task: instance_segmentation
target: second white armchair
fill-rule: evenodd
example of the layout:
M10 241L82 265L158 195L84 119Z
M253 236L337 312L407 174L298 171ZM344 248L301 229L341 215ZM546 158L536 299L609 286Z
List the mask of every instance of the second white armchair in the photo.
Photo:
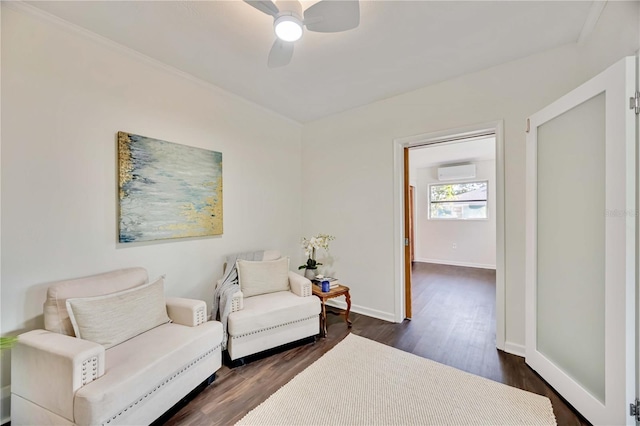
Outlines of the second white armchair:
M263 260L259 262L238 260L237 264L239 281L241 291L234 294L227 324L228 339L227 348L229 356L232 361L289 343L318 335L319 329L320 300L312 295L311 280L289 270L289 259L281 256L277 250L265 251Z

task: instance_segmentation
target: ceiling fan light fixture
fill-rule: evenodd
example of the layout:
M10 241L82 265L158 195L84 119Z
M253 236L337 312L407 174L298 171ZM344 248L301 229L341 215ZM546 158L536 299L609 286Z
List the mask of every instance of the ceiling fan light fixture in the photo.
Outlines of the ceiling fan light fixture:
M293 16L285 15L277 18L274 23L274 30L277 37L282 40L288 42L293 42L299 40L302 36L303 31L302 24L300 20Z

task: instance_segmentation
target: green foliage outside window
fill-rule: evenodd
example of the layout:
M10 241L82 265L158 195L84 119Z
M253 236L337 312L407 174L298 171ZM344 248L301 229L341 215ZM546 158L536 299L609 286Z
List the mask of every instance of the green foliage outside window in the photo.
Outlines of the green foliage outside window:
M431 185L429 189L429 217L432 219L484 219L488 218L487 211L487 203L488 181L473 182L444 184L439 184Z

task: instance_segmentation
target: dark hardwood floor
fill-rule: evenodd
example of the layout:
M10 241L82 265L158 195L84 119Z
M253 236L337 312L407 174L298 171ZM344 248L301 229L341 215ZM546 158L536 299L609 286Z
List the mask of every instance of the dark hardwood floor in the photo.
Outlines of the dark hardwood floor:
M481 269L419 263L415 263L413 278L413 320L396 324L352 313L353 328L349 331L342 316L328 314L328 336L313 343L287 350L233 369L224 366L219 370L216 381L199 394L164 424L168 425L229 425L234 423L338 343L350 332L489 379L549 397L559 425L589 425L569 406L534 372L525 364L523 358L495 350L495 271Z

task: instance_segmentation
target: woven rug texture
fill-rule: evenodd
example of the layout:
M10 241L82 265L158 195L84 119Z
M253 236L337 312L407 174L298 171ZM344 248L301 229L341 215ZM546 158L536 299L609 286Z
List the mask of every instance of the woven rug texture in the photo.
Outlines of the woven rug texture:
M237 425L556 425L556 420L548 398L473 375L356 335L351 334L272 395L238 422Z

